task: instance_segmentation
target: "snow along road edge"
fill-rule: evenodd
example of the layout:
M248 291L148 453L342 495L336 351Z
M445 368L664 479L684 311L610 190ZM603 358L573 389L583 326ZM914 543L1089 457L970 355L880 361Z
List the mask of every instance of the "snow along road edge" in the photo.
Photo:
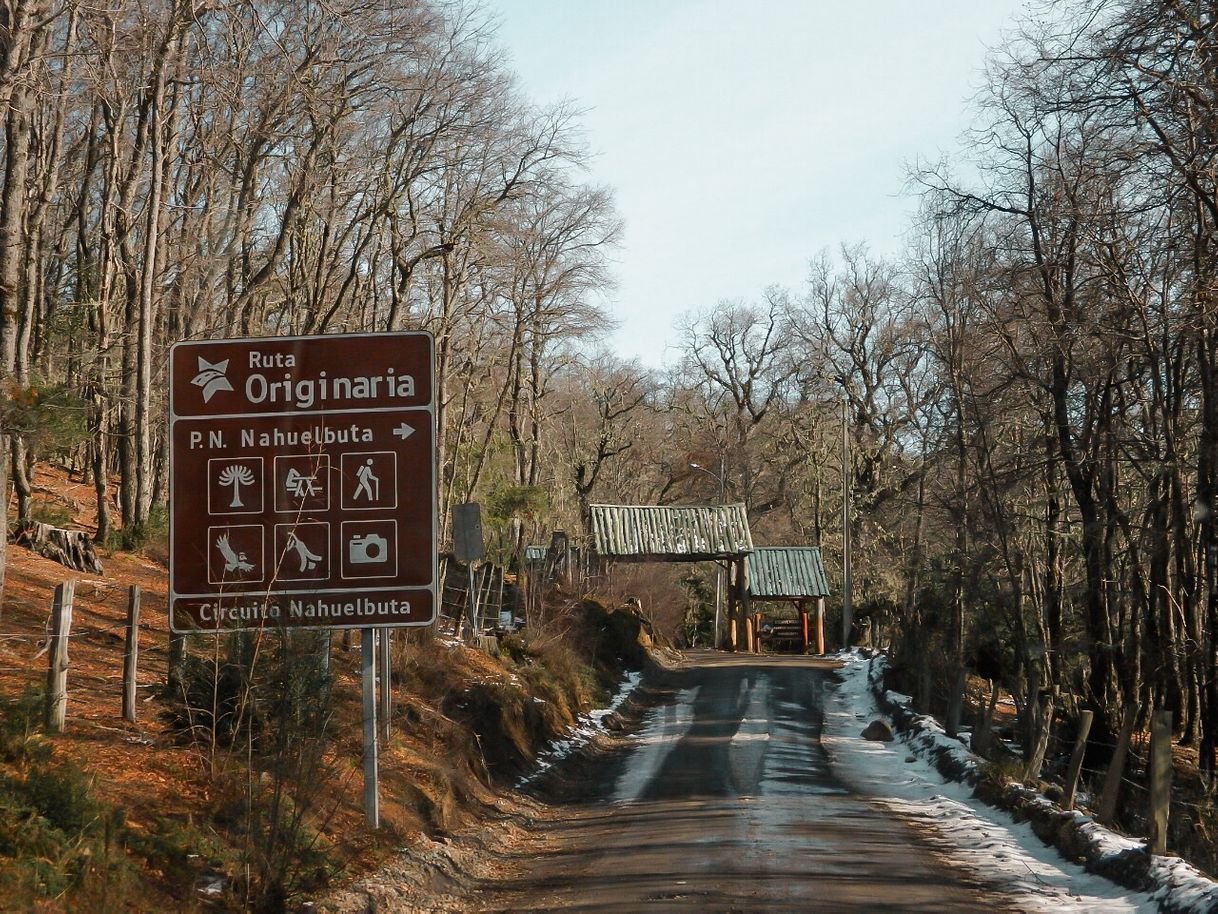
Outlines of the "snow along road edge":
M1046 850L1053 856L1052 866L1071 878L1056 886L1024 859L1015 864L1026 869L1023 882L1031 875L1032 896L1042 896L1044 908L1029 897L1029 910L1116 910L1113 904L1123 904L1125 910L1165 912L1169 914L1215 914L1218 910L1218 884L1180 858L1148 855L1143 842L1114 833L1079 811L1064 811L1031 789L1012 782L996 790L981 778L982 759L969 751L959 740L949 738L934 718L913 712L911 697L882 689L888 658L856 650L838 657L847 664L840 673L842 680L836 699L826 696L826 736L831 752L851 751L857 741L869 748L862 754L875 756L878 745L856 739L865 723L882 712L892 721L902 740L899 750L889 750L889 756L916 757L948 797L918 797L923 819L947 812L943 808L927 813L927 802L960 803L1009 833L1021 852L1047 864ZM889 758L882 782L885 788L902 781L910 764ZM995 842L994 835L947 835L952 844L967 838L970 848ZM1114 883L1136 891L1136 895L1113 895ZM855 748L847 765L857 765L859 751ZM960 822L939 831L959 831ZM1082 868L1066 860L1083 860ZM999 853L1009 857L1010 847Z

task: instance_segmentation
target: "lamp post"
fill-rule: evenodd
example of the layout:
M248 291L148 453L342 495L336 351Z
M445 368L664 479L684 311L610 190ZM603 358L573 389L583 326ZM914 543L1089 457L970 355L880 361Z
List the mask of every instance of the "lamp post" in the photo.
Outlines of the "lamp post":
M715 610L713 634L713 647L718 648L721 642L722 616L723 566L716 560L715 595ZM724 502L725 492L724 470L725 466L725 458L721 453L718 474L694 462L689 462L689 467L709 475L718 482L718 501L721 506Z
M842 620L842 639L843 649L848 650L851 642L853 609L852 604L853 577L852 572L851 539L851 517L850 492L851 460L848 430L848 400L842 400L842 503L843 553L843 597Z

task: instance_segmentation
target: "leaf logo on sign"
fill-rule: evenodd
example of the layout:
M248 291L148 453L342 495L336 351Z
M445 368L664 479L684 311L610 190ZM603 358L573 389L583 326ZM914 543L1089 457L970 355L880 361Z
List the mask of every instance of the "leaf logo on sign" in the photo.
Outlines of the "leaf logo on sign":
M203 357L198 357L198 372L191 383L202 388L202 393L205 403L209 402L213 395L222 391L233 391L234 389L226 376L229 360L227 359L213 364L208 362Z

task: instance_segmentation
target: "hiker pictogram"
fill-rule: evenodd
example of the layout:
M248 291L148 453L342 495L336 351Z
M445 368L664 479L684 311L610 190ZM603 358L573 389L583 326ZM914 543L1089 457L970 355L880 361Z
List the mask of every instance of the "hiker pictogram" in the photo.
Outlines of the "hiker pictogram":
M341 458L342 492L342 508L346 510L360 510L394 508L397 503L397 488L396 453L388 451L378 452L366 452L344 453Z
M375 503L379 498L379 479L373 472L373 461L370 457L359 468L356 473L358 481L353 497L353 501L359 501L364 495L369 503Z

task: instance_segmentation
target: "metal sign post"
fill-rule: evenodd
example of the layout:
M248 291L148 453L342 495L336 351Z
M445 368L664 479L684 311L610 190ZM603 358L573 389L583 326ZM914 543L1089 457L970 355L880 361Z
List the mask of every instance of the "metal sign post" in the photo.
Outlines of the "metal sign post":
M378 741L376 700L375 627L361 629L361 653L363 724L363 775L364 781L363 790L364 808L368 825L375 830L379 827Z
M376 630L381 629L381 711L387 729L390 715L389 629L433 624L438 610L438 551L434 339L426 332L185 341L172 347L170 379L170 627L177 634L256 628L361 629L365 810L371 827L379 827L377 773Z
M393 628L380 628L377 637L377 665L379 684L379 718L381 738L388 743L391 735L392 709L391 653Z

